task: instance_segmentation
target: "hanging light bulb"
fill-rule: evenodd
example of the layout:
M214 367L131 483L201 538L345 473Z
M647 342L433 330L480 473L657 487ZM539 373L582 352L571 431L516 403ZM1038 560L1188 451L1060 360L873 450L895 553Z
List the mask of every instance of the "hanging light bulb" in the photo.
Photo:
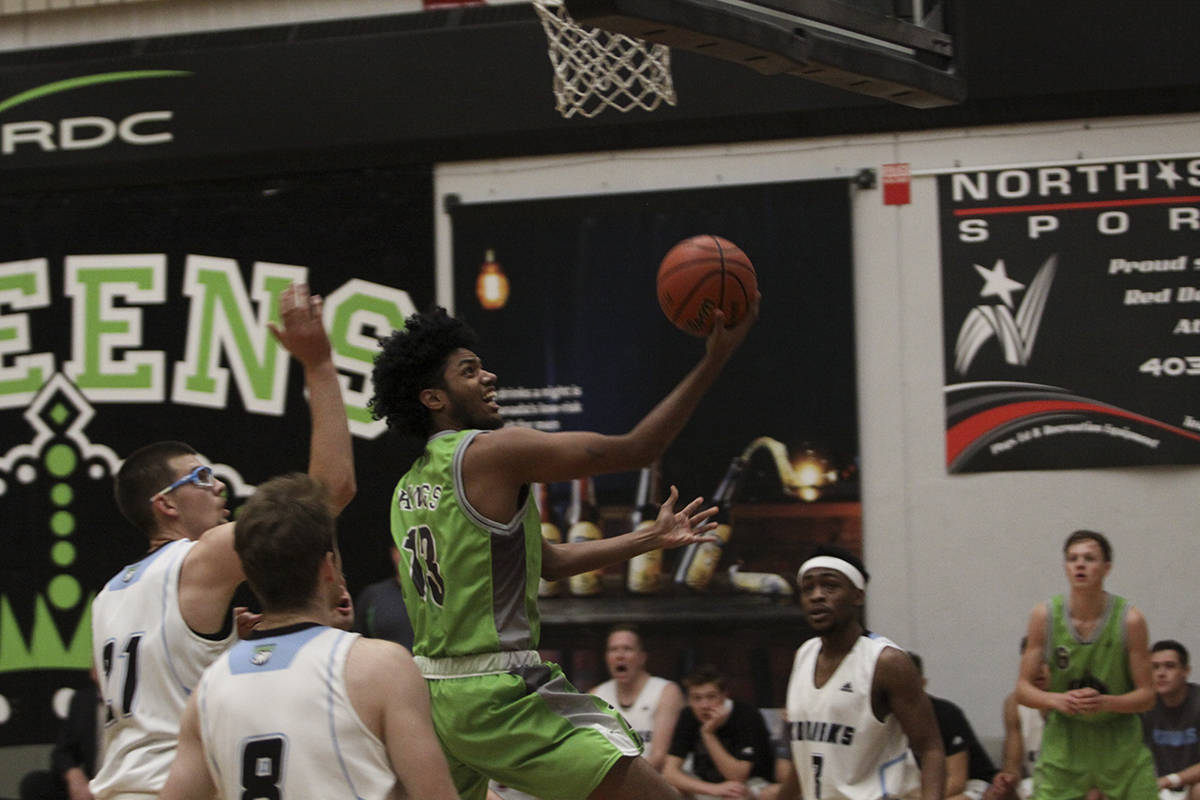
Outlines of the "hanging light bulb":
M495 259L495 255L493 249L488 249L476 282L476 291L477 297L482 307L487 310L497 310L505 306L509 297L510 289L509 279L502 270L500 265Z

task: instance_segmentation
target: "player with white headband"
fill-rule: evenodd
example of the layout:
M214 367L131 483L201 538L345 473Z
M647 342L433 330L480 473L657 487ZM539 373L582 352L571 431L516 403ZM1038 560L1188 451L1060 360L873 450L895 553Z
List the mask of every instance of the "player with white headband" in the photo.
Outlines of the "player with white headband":
M784 800L801 797L822 800L881 800L885 798L941 799L945 781L945 758L933 711L916 668L906 653L888 639L865 630L861 618L868 575L859 558L839 548L824 547L802 564L797 576L801 603L809 624L817 634L798 649L789 683L786 708L793 769L778 796Z

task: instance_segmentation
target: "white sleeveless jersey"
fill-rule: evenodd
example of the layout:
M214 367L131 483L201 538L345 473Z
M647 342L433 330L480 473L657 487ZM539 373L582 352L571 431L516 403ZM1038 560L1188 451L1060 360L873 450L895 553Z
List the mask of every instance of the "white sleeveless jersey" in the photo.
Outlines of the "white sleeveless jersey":
M797 651L788 687L786 706L791 753L805 800L878 800L885 797L904 797L920 789L920 771L909 749L909 742L893 714L880 723L872 711L871 692L877 660L884 648L897 646L884 637L869 633L859 638L823 687L815 688L814 677L821 641L818 636L806 641Z
M271 631L237 643L206 672L197 691L201 735L213 779L221 798L254 797L358 798L368 800L398 797L398 787L384 744L361 720L347 697L344 672L348 652L360 635L313 624L304 624Z
M595 687L591 693L601 698L620 711L630 727L634 729L647 745L651 740L654 724L654 716L664 691L669 682L663 678L655 676L649 676L641 691L630 708L626 709L619 704L616 680L611 679Z
M102 746L103 760L89 786L98 799L122 793L156 794L163 786L175 755L182 709L204 670L237 638L233 629L225 640L206 639L189 629L180 612L178 587L182 563L195 542L180 539L163 546L111 578L92 603L93 662L98 670L106 717Z
M1032 776L1041 747L1042 737L1045 721L1039 710L1017 704L1017 709L1023 747L1022 760L1022 768L1025 776Z

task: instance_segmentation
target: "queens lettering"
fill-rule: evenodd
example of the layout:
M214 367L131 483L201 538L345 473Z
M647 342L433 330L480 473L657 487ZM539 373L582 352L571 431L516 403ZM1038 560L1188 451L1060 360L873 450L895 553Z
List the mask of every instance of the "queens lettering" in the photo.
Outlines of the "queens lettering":
M790 739L798 741L807 741L846 745L851 745L853 741L855 730L853 726L829 722L807 720L789 723L790 733Z
M171 264L166 253L67 255L61 262L63 297L51 293L51 260L38 258L0 263L0 409L25 407L56 372L61 372L93 403L164 403L225 408L234 389L250 413L278 416L285 412L288 372L293 363L269 332L268 324L277 321L278 296L291 282L307 280L307 267L255 261L247 284L239 260L188 254L181 264ZM325 295L324 313L352 434L375 439L386 426L371 417L367 402L373 393L371 378L377 336L402 326L405 318L416 310L408 292L355 278ZM181 352L155 348L152 344L176 337L146 334L143 308L169 305L184 344ZM70 325L70 345L66 352L49 351L38 333ZM168 294L168 275L182 275L181 297Z

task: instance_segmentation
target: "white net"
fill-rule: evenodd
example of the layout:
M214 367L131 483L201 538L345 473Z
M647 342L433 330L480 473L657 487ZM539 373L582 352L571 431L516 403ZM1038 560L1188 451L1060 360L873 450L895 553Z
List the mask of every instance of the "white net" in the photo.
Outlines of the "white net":
M532 0L548 39L548 52L554 73L553 85L557 110L565 119L574 116L593 117L608 107L624 112L640 108L651 112L664 101L675 106L676 98L671 77L669 48L625 35L580 25L571 18L561 0Z

